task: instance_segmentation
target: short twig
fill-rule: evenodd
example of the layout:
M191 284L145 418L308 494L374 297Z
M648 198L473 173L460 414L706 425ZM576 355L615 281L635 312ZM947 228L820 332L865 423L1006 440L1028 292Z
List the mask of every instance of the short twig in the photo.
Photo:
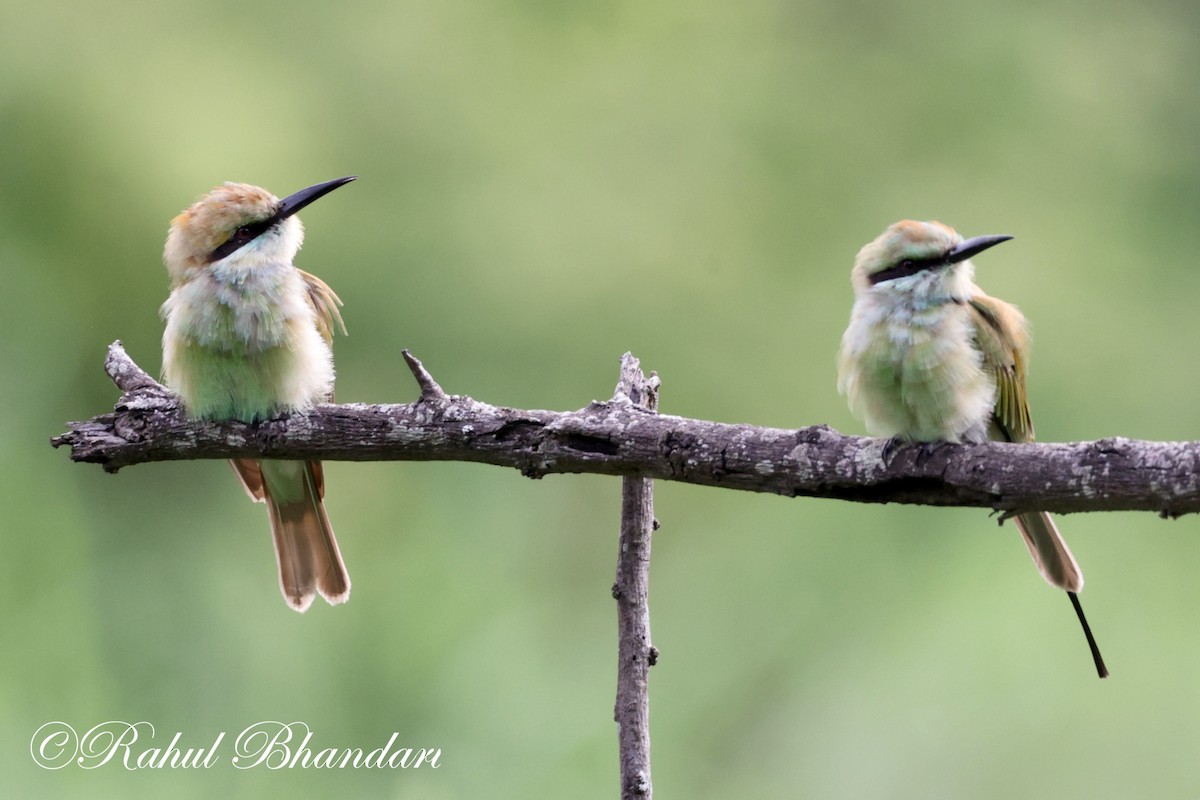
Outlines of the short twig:
M442 402L447 401L449 397L417 358L407 349L402 349L402 355L419 386L421 391L421 402Z

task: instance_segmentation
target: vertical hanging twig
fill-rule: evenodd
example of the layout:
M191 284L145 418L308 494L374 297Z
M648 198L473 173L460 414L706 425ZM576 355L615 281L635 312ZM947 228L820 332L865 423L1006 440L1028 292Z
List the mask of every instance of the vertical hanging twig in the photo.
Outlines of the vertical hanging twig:
M615 711L619 739L621 794L623 800L649 800L652 796L650 753L648 681L649 668L656 663L658 652L651 644L648 592L652 532L657 526L653 510L653 481L638 477L624 477L622 481L621 531L616 576L612 591L618 610L618 672ZM655 373L645 377L636 358L627 352L621 360L621 375L613 400L634 405L653 413L657 412L659 379Z

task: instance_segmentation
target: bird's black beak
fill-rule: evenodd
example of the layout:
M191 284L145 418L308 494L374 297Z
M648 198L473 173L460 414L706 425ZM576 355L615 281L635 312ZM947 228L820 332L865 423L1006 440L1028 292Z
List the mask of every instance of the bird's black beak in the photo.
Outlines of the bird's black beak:
M324 197L339 186L345 186L359 176L350 174L349 178L340 178L305 188L280 200L280 204L272 215L257 222L248 223L233 231L233 235L226 241L217 246L209 255L209 264L227 257L272 228L277 223L286 219L316 199Z
M276 212L266 222L268 226L280 221L295 214L308 205L336 189L350 182L356 180L357 176L348 176L308 187L292 194L282 200Z
M946 263L956 263L966 260L983 251L1013 238L1011 235L989 235L970 238L960 243L946 254Z
M236 229L229 239L214 249L208 256L208 262L212 263L227 257L283 220L293 215L316 200L339 187L356 179L357 176L348 176L308 187L284 198L271 216L263 220L246 224Z

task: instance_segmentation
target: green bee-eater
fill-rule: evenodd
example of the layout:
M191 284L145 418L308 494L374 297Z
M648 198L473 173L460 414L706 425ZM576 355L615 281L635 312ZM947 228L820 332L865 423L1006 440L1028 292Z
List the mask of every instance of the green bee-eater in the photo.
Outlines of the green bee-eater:
M898 221L859 252L851 274L855 300L839 355L839 390L847 395L849 406L874 436L891 437L893 442L1032 442L1034 431L1026 394L1026 372L1030 343L1025 317L1015 306L985 294L974 282L974 267L968 259L1012 236L982 236L966 240L941 222ZM1083 574L1049 514L1025 511L1014 518L1038 570L1049 584L1067 591L1087 637L1100 677L1108 675L1076 594L1083 589Z
M303 239L303 228L295 212L355 178L349 177L311 186L281 200L264 189L247 184L225 183L186 209L171 222L163 257L173 287L161 311L166 324L163 339L163 371L166 384L179 394L189 415L195 419L257 422L332 399L334 371L330 344L335 323L345 333L337 295L320 279L292 266ZM349 598L350 582L323 505L324 473L320 462L238 459L231 462L251 500L267 503L283 595L289 606L303 613L318 592L332 605Z

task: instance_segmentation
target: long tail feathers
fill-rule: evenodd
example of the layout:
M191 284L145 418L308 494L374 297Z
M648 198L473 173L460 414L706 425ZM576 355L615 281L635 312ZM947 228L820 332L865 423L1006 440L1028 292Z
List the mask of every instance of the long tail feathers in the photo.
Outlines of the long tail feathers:
M1083 611L1081 604L1075 592L1067 592L1085 634L1099 678L1106 678L1109 674L1099 649Z
M1081 570L1050 516L1043 512L1030 512L1016 516L1015 521L1034 561L1045 580L1053 586L1072 592L1082 591L1084 581Z
M277 558L281 591L287 604L301 613L307 610L318 592L330 605L348 601L351 583L321 499L323 491L319 462L277 461L232 462L250 497L267 504Z
M1109 674L1076 593L1082 590L1084 582L1081 570L1050 516L1043 512L1032 512L1016 516L1015 521L1034 561L1045 580L1053 586L1066 590L1087 640L1099 677L1106 678Z

